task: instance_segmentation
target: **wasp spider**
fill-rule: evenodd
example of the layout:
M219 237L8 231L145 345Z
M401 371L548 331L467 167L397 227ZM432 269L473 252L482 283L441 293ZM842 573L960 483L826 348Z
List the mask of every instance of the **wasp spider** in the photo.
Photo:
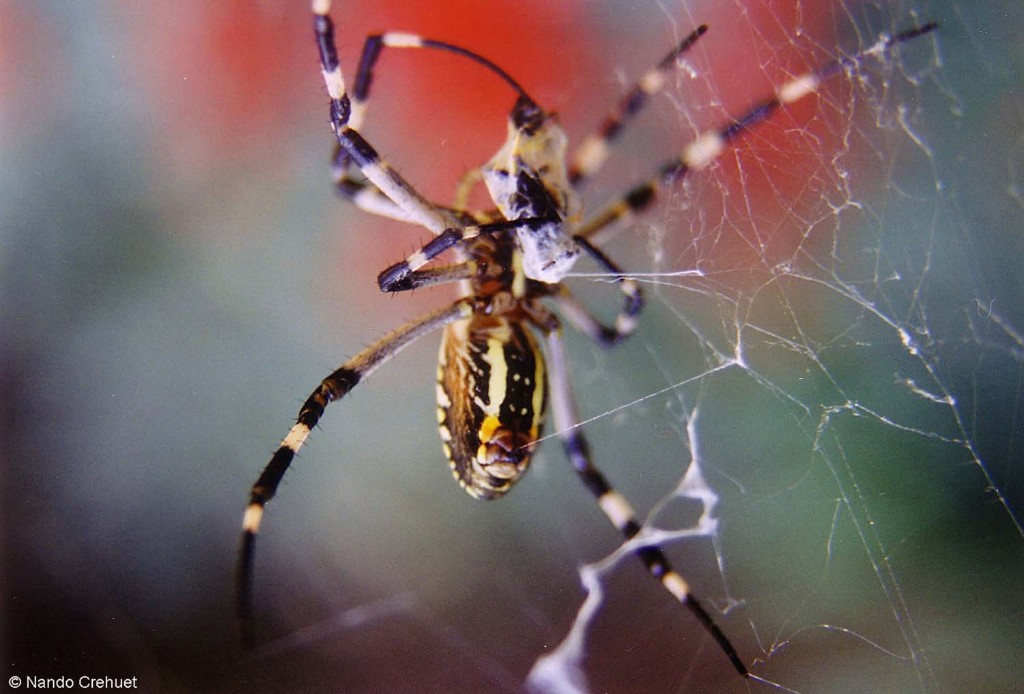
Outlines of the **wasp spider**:
M395 329L328 375L303 404L297 420L252 488L244 519L238 571L238 606L245 641L252 642L252 584L254 543L267 503L328 404L343 397L391 357L428 332L443 328L437 376L437 414L444 453L459 486L478 499L502 497L526 471L542 429L549 402L554 415L554 425L572 466L610 521L628 540L642 530L630 505L595 466L582 432L571 392L559 318L547 306L552 305L574 326L602 346L613 346L633 333L644 302L639 285L590 239L595 233L650 207L660 190L709 165L729 143L785 105L814 93L824 79L842 70L853 70L863 58L935 29L932 23L883 38L859 55L841 58L781 85L774 94L720 128L703 133L657 169L657 173L590 218L583 219L576 189L604 165L612 145L625 125L663 85L678 59L708 31L706 25L696 28L633 86L589 139L567 160L567 138L558 124L506 71L478 54L455 45L394 31L366 39L352 92L347 89L339 63L328 0L313 0L315 37L330 102L330 121L337 140L334 168L337 189L362 210L426 227L435 235L425 246L377 276L382 292L399 292L441 283L460 282L461 296L454 302ZM463 180L453 207L429 202L376 152L360 131L376 62L383 48L433 49L457 54L485 68L507 84L517 97L508 119L507 139L492 159ZM744 661L678 572L673 570L661 548L651 544L634 550L652 576L697 618L741 676L752 677ZM587 255L615 279L622 294L622 305L613 324L606 326L585 309L562 282L580 255ZM481 211L466 209L470 188L482 179L495 208ZM448 250L453 262L427 264Z

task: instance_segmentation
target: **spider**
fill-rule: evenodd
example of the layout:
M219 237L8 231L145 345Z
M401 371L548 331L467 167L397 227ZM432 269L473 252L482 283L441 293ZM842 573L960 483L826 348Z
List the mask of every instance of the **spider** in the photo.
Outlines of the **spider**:
M553 114L543 109L506 71L477 53L455 45L396 31L367 37L351 94L347 90L338 58L328 0L312 0L315 37L330 104L330 122L337 142L334 158L335 185L342 194L364 211L425 227L435 235L422 248L378 274L378 284L383 292L400 292L431 285L459 282L460 298L393 330L328 375L302 405L297 420L252 488L244 517L237 581L238 610L245 643L253 642L252 592L255 539L268 501L329 403L339 400L389 359L426 333L443 328L437 375L437 414L443 449L458 485L475 498L493 499L506 494L527 469L543 427L549 402L558 436L575 471L613 525L629 540L642 530L631 507L593 463L573 401L560 319L547 306L553 304L567 321L602 347L612 347L633 333L645 301L638 284L590 239L598 232L651 207L662 189L707 166L734 140L784 106L816 92L822 81L841 70L854 70L864 58L936 29L934 22L885 37L857 56L837 58L815 71L793 78L739 117L702 134L642 182L588 220L583 219L576 190L605 164L612 145L626 125L662 87L678 59L708 31L698 26L641 78L569 160L566 137ZM384 48L430 49L454 53L486 69L508 85L517 97L508 118L506 141L491 160L462 179L452 207L429 202L376 152L360 133L376 61ZM696 617L741 677L755 678L730 641L657 545L640 544L634 551L651 575ZM616 280L623 303L613 324L602 323L577 300L563 282L580 255L587 255ZM495 208L481 211L467 209L470 189L482 180ZM455 262L427 265L449 250Z

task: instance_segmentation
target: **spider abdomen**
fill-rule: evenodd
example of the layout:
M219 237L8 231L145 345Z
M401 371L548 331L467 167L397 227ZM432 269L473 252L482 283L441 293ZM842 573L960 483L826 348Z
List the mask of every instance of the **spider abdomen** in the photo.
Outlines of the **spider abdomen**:
M547 381L543 354L534 336L525 322L498 315L476 314L471 318L453 323L445 329L439 356L437 392L439 426L444 449L456 481L472 496L483 499L495 498L507 492L526 470L543 425L546 407Z

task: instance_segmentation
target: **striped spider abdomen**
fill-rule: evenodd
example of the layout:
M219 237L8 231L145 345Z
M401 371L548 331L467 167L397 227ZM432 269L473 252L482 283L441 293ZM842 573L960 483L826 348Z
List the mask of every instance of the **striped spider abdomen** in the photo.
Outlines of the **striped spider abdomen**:
M438 420L444 451L456 480L472 497L490 499L505 494L527 469L544 421L547 399L547 380L543 354L531 330L522 321L510 320L507 316L476 313L470 318L454 322L445 328L439 355L437 392Z

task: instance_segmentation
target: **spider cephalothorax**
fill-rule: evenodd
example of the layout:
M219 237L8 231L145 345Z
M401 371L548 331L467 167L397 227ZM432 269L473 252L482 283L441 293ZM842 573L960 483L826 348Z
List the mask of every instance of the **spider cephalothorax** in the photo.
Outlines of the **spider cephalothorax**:
M548 283L560 282L573 266L580 252L569 231L570 226L578 221L579 205L576 195L569 184L566 161L567 138L555 119L525 97L520 97L513 108L508 125L508 134L505 144L481 170L483 180L495 205L506 220L529 220L533 222L515 228L526 277Z

